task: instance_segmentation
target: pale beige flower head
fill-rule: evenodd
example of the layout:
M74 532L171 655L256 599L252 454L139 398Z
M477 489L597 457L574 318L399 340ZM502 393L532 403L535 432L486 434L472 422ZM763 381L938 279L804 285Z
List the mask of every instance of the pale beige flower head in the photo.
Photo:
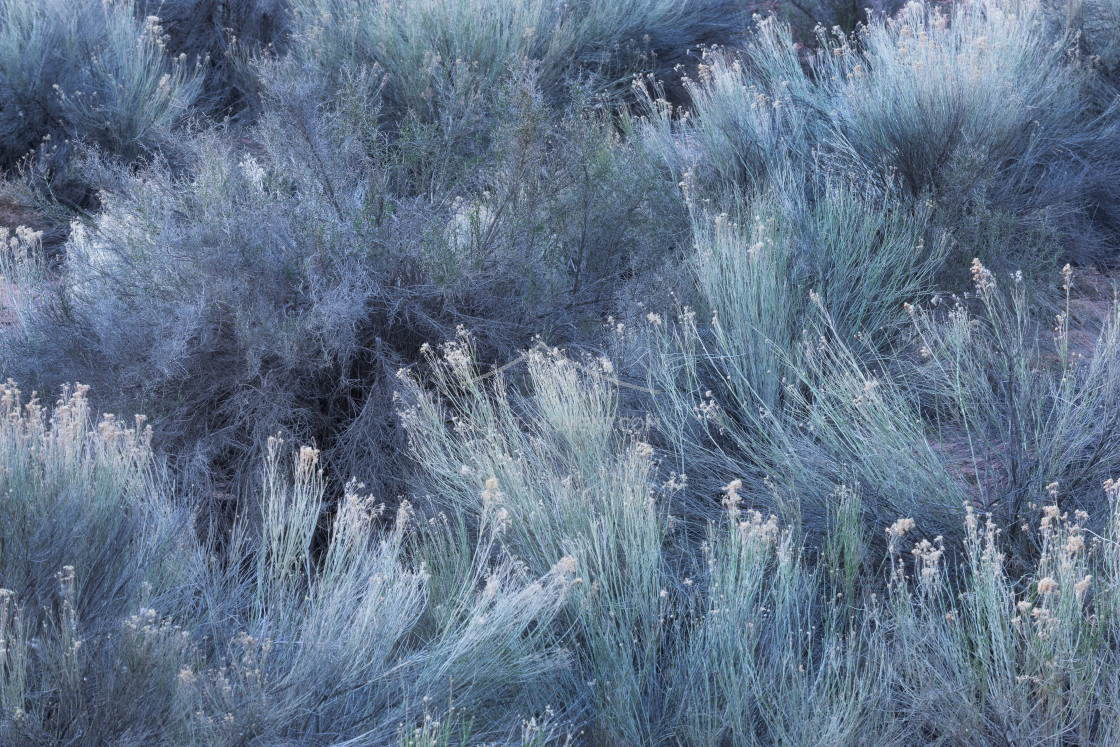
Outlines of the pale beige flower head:
M980 262L979 258L972 259L971 269L972 279L977 291L981 295L986 295L992 291L996 286L996 282L993 273L989 270Z
M310 469L317 465L319 458L319 451L313 447L307 446L302 446L299 451L298 458L300 468Z
M562 558L554 565L552 570L555 574L563 576L569 576L575 573L578 567L578 561L574 556L569 555Z
M738 507L742 500L738 492L742 488L743 482L739 479L732 480L724 489L725 495L723 503L729 510L732 515L737 515L738 511Z
M900 538L910 531L914 530L916 526L916 521L912 518L898 518L887 530L888 535L895 538Z

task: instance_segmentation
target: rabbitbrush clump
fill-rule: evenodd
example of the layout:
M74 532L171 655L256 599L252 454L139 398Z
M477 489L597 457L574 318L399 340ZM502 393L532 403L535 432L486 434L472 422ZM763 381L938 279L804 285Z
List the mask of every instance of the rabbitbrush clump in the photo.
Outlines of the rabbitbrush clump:
M0 589L0 742L151 744L1110 744L1118 741L1120 583L1120 310L1115 283L1117 139L1116 34L1108 1L917 3L854 24L849 3L798 3L838 13L811 37L792 6L753 19L735 2L360 2L325 0L79 4L71 17L57 4L0 0L1 135L10 144L0 230ZM16 93L44 104L30 127L20 126ZM66 91L41 99L43 69ZM49 239L52 219L69 228L60 249ZM90 57L71 37L116 49ZM42 70L12 50L36 48ZM69 178L90 192L59 193Z

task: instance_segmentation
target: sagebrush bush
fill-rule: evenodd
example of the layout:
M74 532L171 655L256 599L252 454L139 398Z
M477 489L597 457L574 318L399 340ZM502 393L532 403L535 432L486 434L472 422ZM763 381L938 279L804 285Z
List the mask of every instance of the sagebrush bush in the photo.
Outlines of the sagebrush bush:
M946 243L931 231L928 207L918 206L911 214L886 201L868 200L858 195L853 184L826 184L822 197L809 204L796 189L775 190L754 200L737 203L735 217L724 215L699 219L694 231L697 252L693 263L704 314L711 315L720 346L737 361L733 384L743 402L754 396L769 408L778 408L783 376L804 328L804 318L815 297L831 311L837 334L852 344L859 340L869 347L885 342L902 318L903 303L930 291L946 259Z
M1083 500L1118 469L1116 401L1120 398L1120 373L1117 369L1118 332L1114 306L1103 320L1080 320L1080 325L1102 324L1098 337L1080 340L1070 332L1074 273L1067 264L1061 277L1066 303L1054 317L1043 317L1028 305L1024 281L1019 274L1000 279L976 260L972 267L979 307L972 312L962 301L940 315L930 308L910 307L921 346L913 381L928 418L935 418L946 456L960 460L957 470L971 473L970 488L978 504L997 517L1009 543L1019 538L1023 516L1040 494L1047 493L1066 510L1100 509Z
M293 0L294 26L293 64L315 68L328 81L327 90L336 87L339 73L373 72L384 81L392 108L411 111L431 120L456 98L483 95L512 70L531 60L540 68L541 86L551 101L562 99L572 78L590 75L599 91L627 90L631 73L645 70L666 73L699 45L729 42L744 29L749 19L745 4L734 0L627 0L623 3L588 0L572 3L556 3L545 0L482 2L475 0L422 0L410 3L364 2L357 0Z
M1003 739L1041 743L1110 743L1116 736L1115 714L1105 704L1116 688L1113 647L1116 577L1106 570L1115 566L1116 489L1112 480L1104 485L1110 505L1103 543L1087 541L1084 512L1072 515L1041 499L1028 527L1041 549L1036 563L1024 570L1009 571L995 523L971 512L965 516L967 573L955 581L944 572L945 546L936 540L903 540L905 526L891 535L892 579L885 632L897 648L900 665L893 674L903 718L913 729L951 741L990 743ZM903 549L912 544L913 571L906 571Z
M50 172L67 172L67 159L76 141L82 140L126 161L152 150L167 138L167 129L182 118L200 91L199 61L185 56L173 57L165 51L165 37L157 19L136 19L132 2L103 3L98 0L85 0L75 3L50 0L34 3L6 0L0 6L0 168L11 169L22 160L32 158Z
M610 384L542 348L531 352L526 359L533 388L523 404L515 402L501 384L492 389L480 381L468 339L445 346L442 357L431 361L440 394L449 398L450 411L414 379L408 383L413 404L404 414L413 451L423 467L435 514L451 517L452 525L478 527L477 532L498 531L501 546L534 573L555 563L557 557L570 557L582 580L572 607L562 615L581 644L575 669L567 680L566 700L589 702L596 738L612 742L649 743L664 733L669 708L659 656L675 625L667 616L672 580L663 558L673 486L656 486L650 446L619 430L616 397ZM518 422L527 415L532 425L526 430ZM450 416L460 424L454 430L447 425ZM433 565L447 561L431 557Z
M1100 506L1079 503L1113 473L1115 401L1115 320L1109 315L1094 343L1070 343L1067 307L1055 324L1025 300L1023 281L1012 276L997 289L992 273L976 261L973 270L980 284L973 300L943 301L933 293L906 304L914 324L887 356L844 334L822 301L800 318L802 329L782 346L767 314L719 314L709 322L687 309L676 323L660 322L617 343L629 360L652 353L652 365L643 364L652 388L662 393L639 405L652 411L675 469L688 473L702 494L711 494L729 472L747 482L741 494L801 527L824 542L838 486L853 485L861 492L864 520L894 514L914 517L930 532L948 537L959 531L961 506L965 501L994 515L1018 557L1029 557L1035 549L1019 537L1023 518L1047 487L1062 497L1064 507L1100 513Z
M496 136L459 161L444 157L448 147L459 148L461 133L434 125L390 134L364 128L368 110L320 111L304 88L271 88L268 112L253 131L255 147L241 150L214 132L181 143L180 171L159 163L138 172L100 166L91 172L103 185L101 210L91 222L74 223L58 296L18 338L8 340L9 373L22 366L38 385L52 388L68 377L92 381L115 406L143 410L153 419L158 444L171 450L186 483L244 486L262 442L279 429L322 446L332 473L389 490L391 470L376 458L395 449L390 373L416 359L421 344L445 339L459 323L473 326L487 356L502 362L535 329L569 339L596 314L621 304L621 275L643 276L685 236L686 220L669 184L649 178L653 166L628 148L601 112L579 109L554 122L530 76L496 96L487 109Z
M260 88L254 63L263 57L281 54L287 49L290 11L287 0L137 0L136 11L138 17L156 16L164 32L166 48L175 56L185 54L187 58L203 60L203 89L196 104L216 116L256 114L260 111Z
M361 744L426 743L474 738L511 743L541 743L580 733L597 738L699 744L730 740L772 745L812 739L839 744L861 738L900 746L921 738L991 744L1010 733L1037 742L1107 743L1117 731L1109 705L1115 687L1118 492L1114 480L1086 491L1082 504L1106 508L1097 517L1064 509L1045 493L1021 520L1039 550L1025 567L1009 563L994 517L966 509L959 541L931 538L914 518L882 519L868 529L887 538L879 552L871 549L859 490L839 488L828 548L818 559L797 530L748 506L749 485L731 480L702 545L673 506L694 487L681 475L657 485L658 452L625 428L607 372L541 349L528 358L533 387L524 397L474 377L469 345L459 342L432 363L442 382L431 395L411 385L413 446L427 468L422 485L445 511L403 505L390 520L355 483L328 514L318 451L300 448L288 477L282 442L269 442L257 515L244 515L221 543L199 543L189 513L175 508L152 464L143 429L125 428L108 416L93 430L82 387L47 411L4 388L3 495L20 517L6 537L0 609L0 733L12 744L95 738L121 743L232 744L346 739ZM453 411L461 421L456 429L442 419Z
M143 643L122 627L141 605L169 603L169 595L189 605L189 579L198 558L183 550L194 540L188 512L156 497L151 487L157 478L148 445L150 432L141 419L127 425L106 414L96 426L91 419L83 385L66 392L52 409L33 397L26 402L11 381L0 392L2 417L0 499L5 520L0 538L0 626L2 630L0 690L4 715L0 733L7 743L49 743L94 734L105 740L140 740L160 734L159 721L170 704L176 663L164 649L145 657ZM168 645L178 645L178 631L164 630Z
M173 503L153 466L144 425L126 429L108 415L93 429L82 386L66 394L50 413L34 399L25 404L11 383L2 391L4 439L0 474L6 516L0 588L0 732L8 745L94 739L127 744L232 744L348 738L367 744L392 744L408 732L463 711L475 719L472 733L489 740L548 732L548 720L525 723L548 705L544 678L561 675L568 659L550 625L572 590L574 564L562 558L541 577L528 577L519 565L492 552L494 536L481 536L463 574L439 577L407 556L410 537L421 538L437 556L441 541L469 542L467 535L442 536L418 526L406 505L386 533L377 528L381 510L352 483L335 512L321 549L316 534L326 504L317 451L306 446L296 454L292 480L281 465L282 444L270 440L257 519L240 520L220 544L199 543L191 516Z
M890 380L845 382L860 363L822 347L805 376L819 376L814 397L832 396L833 405L804 398L799 406L833 413L790 412L813 423L801 436L790 433L786 446L801 449L799 468L826 466L835 482L826 500L797 492L815 487L807 475L778 472L733 480L714 496L709 483L669 471L688 439L671 432L660 447L651 446L620 411L612 364L537 349L528 355L529 381L525 390L483 380L464 340L432 359L436 393L426 393L415 379L406 420L435 523L450 527L502 527L498 541L532 570L544 567L552 554L571 551L593 595L613 612L578 623L589 686L610 675L613 691L592 697L590 717L603 738L707 744L723 740L768 744L815 740L844 744L860 736L879 743L900 744L931 738L988 743L1009 730L1035 740L1050 741L1074 728L1085 742L1112 731L1102 712L1111 691L1101 678L1112 624L1100 618L1110 603L1089 590L1105 589L1111 551L1089 541L1089 532L1108 532L1115 491L1110 477L1067 495L1055 485L1031 486L1013 534L1002 501L981 514L982 497L968 489L912 399L910 388ZM820 544L762 511L768 503L797 522L812 500L822 501L829 534ZM733 414L715 412L714 404L688 413L731 430ZM611 632L620 619L628 626L627 655L619 662ZM696 503L715 502L706 544ZM734 470L727 439L719 466ZM664 448L661 485L651 481ZM628 584L616 587L612 574L624 571ZM1052 406L1077 398L1051 394ZM1051 432L1038 432L1036 444L1049 443ZM987 343L982 337L972 342L981 356Z
M1120 308L1108 276L1082 264L1116 251L1117 107L1112 0L917 2L859 25L854 4L797 2L748 23L750 2L383 0L0 2L0 167L22 171L0 199L0 372L61 397L52 409L0 386L0 742L150 744L1089 744L1116 743L1120 615ZM48 222L64 215L70 238L56 252ZM828 11L811 44L801 23ZM125 422L102 412L145 412Z
M709 53L695 80L687 82L695 114L677 124L665 104L647 97L649 143L679 173L691 172L700 195L718 197L721 183L755 190L792 162L812 181L811 164L824 164L823 173L866 178L869 190L882 189L875 184L895 182L915 200L933 199L942 225L955 230L967 253L984 254L982 243L970 240L979 224L1011 219L1018 233L1046 228L1058 233L1068 257L1089 258L1114 236L1116 207L1108 189L1120 161L1114 148L1115 97L1096 97L1100 75L1077 50L1075 35L1059 32L1038 3L955 3L948 13L921 2L910 3L893 18L877 17L855 33L821 31L820 46L804 65L788 27L772 19L763 22L739 59Z
M842 593L829 597L829 590L844 587L826 583L826 576L840 569L835 565L815 568L807 562L793 532L753 509L741 509L740 481L733 481L725 489L726 520L712 526L705 553L707 593L697 608L683 653L674 664L674 690L679 693L680 736L688 744L738 743L751 744L853 744L864 738L882 744L900 742L906 728L886 715L891 699L887 653L869 619L851 619Z

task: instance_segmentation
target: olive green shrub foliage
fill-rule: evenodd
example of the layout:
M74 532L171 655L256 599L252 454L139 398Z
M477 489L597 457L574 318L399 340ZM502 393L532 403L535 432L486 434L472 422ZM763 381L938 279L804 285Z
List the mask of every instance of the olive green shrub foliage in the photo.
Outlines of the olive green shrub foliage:
M914 2L856 18L852 4L798 2L752 20L731 0L598 2L271 0L79 3L0 1L0 147L12 186L1 193L0 328L0 592L0 744L251 745L651 744L1110 744L1120 741L1115 705L1120 689L1120 312L1113 270L1117 241L1117 39L1112 0ZM69 240L48 257L36 227L65 212ZM73 213L58 203L65 178L94 189ZM828 23L806 38L807 17Z

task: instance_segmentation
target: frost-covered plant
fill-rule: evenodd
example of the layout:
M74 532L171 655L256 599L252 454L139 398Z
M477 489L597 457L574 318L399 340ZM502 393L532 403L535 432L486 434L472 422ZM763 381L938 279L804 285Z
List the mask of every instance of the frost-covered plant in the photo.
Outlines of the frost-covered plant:
M29 325L46 280L45 261L42 250L42 232L33 230L25 226L18 226L14 232L0 226L0 324L8 326L8 333L17 335Z

